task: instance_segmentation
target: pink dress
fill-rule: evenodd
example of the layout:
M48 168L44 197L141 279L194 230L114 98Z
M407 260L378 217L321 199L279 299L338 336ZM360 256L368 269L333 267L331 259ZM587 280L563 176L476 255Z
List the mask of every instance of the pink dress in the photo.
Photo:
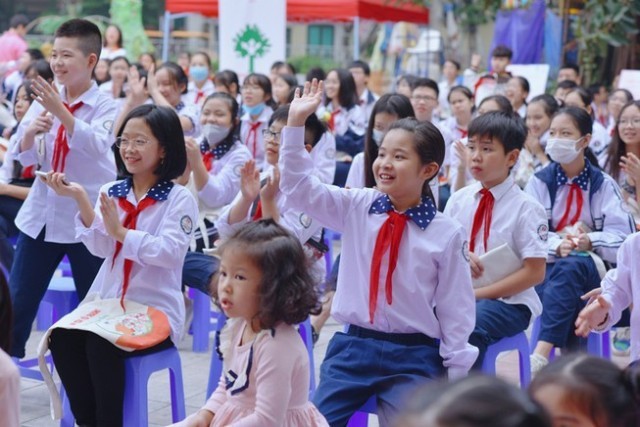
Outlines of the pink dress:
M231 425L235 427L245 426L268 427L328 427L328 423L308 398L310 375L308 353L295 327L283 323L273 329L260 332L253 341L239 345L246 322L237 319L229 325L229 333L221 336L221 353L226 357L219 386L203 407L215 414L211 427ZM234 383L227 389L227 381ZM231 342L230 346L225 347L224 342ZM225 340L224 335L231 337Z

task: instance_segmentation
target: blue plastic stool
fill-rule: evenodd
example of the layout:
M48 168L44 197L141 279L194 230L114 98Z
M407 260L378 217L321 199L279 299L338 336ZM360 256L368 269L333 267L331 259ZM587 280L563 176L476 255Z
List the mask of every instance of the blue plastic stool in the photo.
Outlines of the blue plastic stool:
M531 372L529 354L530 356L529 343L526 334L522 332L510 337L504 338L488 347L482 366L482 372L489 375L495 376L496 370L496 363L498 355L503 352L515 350L518 351L519 357L520 383L521 388L526 389L530 383L531 377Z
M48 329L63 316L69 313L77 307L79 302L74 280L70 277L53 277L42 300L38 311L36 329L42 331Z
M299 324L299 333L307 349L309 357L310 377L309 398L311 399L315 390L315 368L313 354L313 344L312 340L310 319L308 317L303 323ZM205 401L208 399L215 390L217 388L222 371L222 362L214 346L211 359L209 376ZM224 326L226 322L226 316L222 313L220 313L217 322L217 331L220 331Z
M369 414L377 414L377 409L376 396L374 395L369 398L365 403L350 419L346 427L368 427L368 422Z
M175 423L182 420L186 417L184 392L180 357L177 348L173 348L141 356L130 357L125 359L125 387L123 413L123 427L130 427L148 426L148 406L147 385L149 377L154 373L168 368L170 372L171 403L172 409L172 421ZM63 417L59 427L73 427L75 421L70 409L69 402L63 387L61 387L61 395L63 407Z
M210 332L216 328L216 322L212 321L217 317L217 313L211 311L211 300L210 296L206 295L202 292L193 288L189 288L189 295L193 302L193 317L191 325L191 332L193 336L193 343L192 348L193 352L206 352L209 348L209 342Z
M586 351L591 355L604 358L611 361L610 331L606 331L601 334L593 332L588 335L586 346ZM540 317L537 317L533 324L530 340L530 348L531 354L535 349L539 336L541 325ZM549 360L553 360L555 356L555 347L550 354Z
M125 359L125 385L123 421L124 427L148 426L148 408L147 385L150 375L155 372L166 369L170 370L170 378L172 417L174 423L183 420L186 415L182 373L180 357L177 349L173 347L159 352L141 356L132 357Z

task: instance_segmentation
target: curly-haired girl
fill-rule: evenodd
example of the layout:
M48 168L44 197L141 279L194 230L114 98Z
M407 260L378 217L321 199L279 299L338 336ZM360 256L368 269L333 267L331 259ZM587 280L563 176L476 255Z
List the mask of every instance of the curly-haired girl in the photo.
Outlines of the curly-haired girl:
M220 247L221 260L217 286L214 290L214 298L229 319L221 336L219 351L223 356L223 372L218 386L203 408L179 425L192 426L225 426L233 424L269 426L303 427L328 426L326 420L307 399L309 387L309 364L308 355L303 343L293 325L304 321L311 313L318 313L319 304L312 280L307 270L303 248L297 239L271 219L247 223Z

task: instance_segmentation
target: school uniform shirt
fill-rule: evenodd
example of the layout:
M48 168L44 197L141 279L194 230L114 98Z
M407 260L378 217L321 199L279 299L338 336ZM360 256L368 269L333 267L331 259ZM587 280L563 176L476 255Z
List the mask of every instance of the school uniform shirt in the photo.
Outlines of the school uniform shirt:
M314 164L314 173L323 183L331 184L334 180L336 165L336 144L335 137L328 131L326 131L316 145L311 150L310 154Z
M359 98L359 105L362 110L364 123L366 128L370 119L371 119L371 115L373 108L379 97L378 95L372 92L366 87L362 94Z
M458 172L458 167L460 164L460 160L454 149L452 145L450 150L448 150L449 155L448 156L450 160L449 167L449 172L448 181L450 185L452 194L460 189L455 185L459 171ZM476 182L477 182L473 177L470 172L468 165L464 170L465 176L465 181L467 186ZM461 143L466 147L468 144L468 137L463 137L465 138L460 139Z
M337 291L333 299L332 314L338 321L387 333L421 333L441 340L439 350L451 379L465 375L477 357L477 349L467 342L475 324L475 303L468 261L468 242L464 231L458 223L436 211L432 201L426 198L416 211L415 218L406 222L393 279L394 286L392 304L388 304L385 295L385 282L389 259L385 253L382 262L379 291L373 323L369 322L369 288L373 251L379 231L388 216L372 212L388 202L388 196L374 189L346 189L324 184L308 173L313 164L303 147L304 127L284 127L282 137L281 157L283 161L280 186L294 209L305 211L324 226L343 233L341 267L339 271Z
M199 89L193 81L188 82L188 86L187 93L181 96L181 99L186 103L194 104L202 107L206 98L215 92L215 86L213 82L209 79L207 79L202 88Z
M100 201L96 202L94 222L87 227L83 224L79 214L75 217L75 230L77 238L81 240L92 254L105 259L84 301L91 301L95 299L120 298L122 294L124 259L133 260L128 289L124 299L147 305L160 310L167 315L171 328L171 340L176 344L180 342L185 316L184 298L181 290L183 261L196 223L198 212L196 200L185 187L166 181L158 183L138 202L133 192L131 177L124 180L106 184L100 190L115 200L121 224L127 214L118 205L117 197L126 196L127 201L136 206L146 197L156 198L156 203L141 211L137 219L136 229L127 231L120 253L114 258L116 240L107 233L100 210Z
M263 130L268 128L268 122L273 112L273 108L266 106L256 120L254 122L248 113L244 113L241 118L241 124L240 139L248 148L256 162L257 167L261 169L268 167L265 161L265 151L264 142L262 134ZM255 125L256 123L260 123L255 130L255 134L251 131L252 125Z
M201 134L201 127L199 119L200 111L200 107L190 102L186 102L181 100L175 108L176 111L179 116L183 116L188 118L192 125L192 130L184 132L184 136L197 137Z
M508 176L502 183L495 186L489 190L494 197L494 203L487 246L485 249L482 237L487 226L484 222L476 237L476 247L474 253L479 256L506 243L518 256L522 260L529 258L547 258L548 221L543 206L529 195L523 192L516 184L512 177ZM465 230L470 239L473 222L481 197L480 191L483 187L478 181L452 194L443 213L460 222ZM512 296L497 299L508 304L524 304L530 309L533 319L542 313L542 304L534 288L532 287Z
M636 309L640 306L640 292L637 281L640 276L640 264L637 260L637 256L640 251L640 233L635 233L627 238L618 251L616 268L608 271L601 284L602 288L602 295L611 305L609 312L609 318L600 329L607 330L614 326L620 319L622 311L632 305L630 324L631 324L631 336L630 361L640 360L640 317L640 310Z
M127 55L126 49L122 48L119 48L115 50L110 50L105 47L103 47L101 51L100 58L101 59L111 60L116 58L122 56L126 57Z
M248 148L237 139L229 147L225 147L223 142L213 148L214 156L208 180L204 187L197 193L199 200L203 202L208 208L213 209L220 208L232 202L240 189L240 170L246 162L252 158Z
M595 155L601 168L603 168L606 162L608 155L608 147L610 143L611 139L611 135L607 131L605 127L598 121L593 121L592 137L589 146Z
M366 128L363 110L360 105L355 105L348 109L345 107L340 107L340 111L334 115L334 128L332 133L336 136L344 136L348 131L352 131L357 136L364 136ZM316 112L317 117L326 123L329 123L331 114L334 110L332 102L326 105L320 105Z
M92 203L96 201L100 187L116 178L116 170L114 156L111 148L113 141L111 133L117 107L109 95L100 92L94 81L91 87L76 100L72 106L83 101L83 105L74 113L75 122L73 135L67 134L69 151L64 172L69 182L77 182L85 188ZM36 179L25 201L16 218L16 225L22 232L35 239L45 226L45 241L57 243L78 243L74 230L74 218L78 212L77 204L67 197L59 196L40 179ZM20 152L20 145L25 131L33 119L37 117L45 109L38 103L34 101L18 127L16 143L12 148L12 155L24 166L39 166L44 173L51 170L55 139L61 122L55 117L51 130L47 134L36 136L32 149ZM66 91L63 87L60 91L60 98L66 103Z
M585 169L576 177L569 180L558 163L552 162L536 174L532 176L524 190L544 206L550 224L548 262L555 262L556 251L562 241L562 239L555 229L564 214L570 189L570 184L574 182L580 185L583 203L578 220L584 224L592 231L587 233L592 243L593 251L605 261L615 263L618 249L627 236L635 230L635 225L631 216L625 211L620 189L615 181L610 176L586 162ZM552 207L548 187L541 177L548 179L554 179L557 184L555 202ZM574 200L569 217L573 217L578 206ZM594 181L598 183L598 188L593 190Z
M523 119L526 119L527 108L527 104L523 104L517 109L516 113Z
M276 195L276 204L280 217L278 223L292 233L299 241L303 246L310 238L320 243L322 239L322 225L303 212L292 208L288 202L288 198L280 190ZM221 239L227 239L244 225L252 221L256 208L254 204L243 220L234 224L229 224L229 215L232 208L238 201L242 197L239 191L232 203L222 209L215 223ZM315 284L321 283L326 275L326 264L324 258L320 258L313 263L309 269ZM274 167L269 165L267 169L260 173L260 182L266 181L272 173Z

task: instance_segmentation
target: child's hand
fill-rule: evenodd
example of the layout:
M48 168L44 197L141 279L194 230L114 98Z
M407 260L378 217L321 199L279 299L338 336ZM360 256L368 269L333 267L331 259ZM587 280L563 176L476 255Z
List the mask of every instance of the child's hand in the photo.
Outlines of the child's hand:
M242 196L245 200L253 202L257 198L260 193L260 174L255 165L255 160L248 160L240 170L241 176L241 183L240 188Z
M477 279L482 276L483 272L484 272L484 268L479 258L475 253L471 252L469 252L470 264L471 270L471 274L473 279Z
M34 137L38 134L43 134L49 132L53 124L53 116L47 112L49 111L44 110L34 119L30 123L27 127L25 134Z
M157 93L158 88L157 86L157 82L155 76L155 65L151 65L151 67L149 68L146 80L147 84L147 89L150 95L152 96Z
M114 200L105 193L100 193L100 209L105 227L108 234L117 240L123 242L127 229L124 228L120 222L116 205Z
M77 200L85 191L83 187L79 184L73 182L67 183L65 179L65 174L51 171L48 173L46 178L42 177L39 178L44 182L50 187L59 195L65 197L69 197L73 198Z
M456 155L459 160L458 171L462 171L466 170L469 160L469 155L467 147L459 140L454 142L454 147Z
M186 427L209 427L214 417L213 413L205 409L200 409L197 413L192 415L186 421Z
M580 228L580 232L576 238L576 249L579 251L590 251L592 248L592 243L587 233L584 232L582 228Z
M185 142L188 162L192 169L197 163L201 163L203 162L199 144L193 138L189 137L185 137Z
M323 82L312 79L314 81L305 83L302 94L300 94L300 90L296 89L294 97L290 105L287 126L294 127L299 127L304 126L306 120L310 115L315 113L322 100L323 90Z
M640 182L640 160L635 154L631 153L627 153L626 155L621 157L620 165L622 170L637 183Z
M13 129L8 127L4 129L2 133L2 137L6 139L9 139L11 135L12 130Z
M128 79L127 78L128 86L128 90L127 97L129 101L132 105L141 105L145 102L148 97L145 87L146 78L140 78L140 76L137 67L131 66L129 70Z
M556 251L557 256L563 258L567 256L576 248L576 244L573 240L573 236L569 235L567 235L562 241L558 247Z
M576 328L575 332L577 336L587 337L591 331L604 323L607 318L607 315L612 305L602 296L599 296L583 309L579 314L575 324Z
M279 188L280 173L278 167L274 165L272 177L269 177L267 182L264 186L260 191L260 195L261 199L267 200L271 201L274 200Z
M31 86L33 93L31 96L34 100L41 104L45 109L56 117L60 119L67 111L61 99L56 86L48 82L40 76L39 76L31 82Z

